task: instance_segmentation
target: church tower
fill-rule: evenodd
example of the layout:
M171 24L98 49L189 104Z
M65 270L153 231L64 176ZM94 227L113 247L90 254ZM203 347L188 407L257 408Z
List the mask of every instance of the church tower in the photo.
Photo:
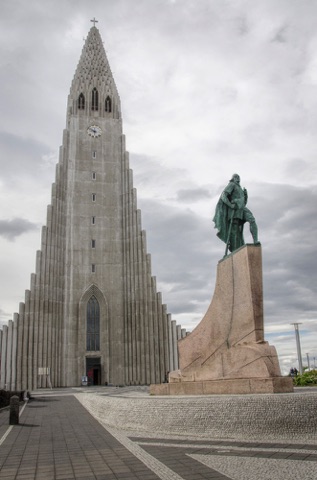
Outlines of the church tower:
M178 369L177 340L186 333L170 317L156 288L155 278L151 275L151 258L147 253L145 233L141 227L141 214L137 207L136 196L123 133L120 100L99 32L95 25L89 31L72 83L67 105L67 117L59 159L56 169L56 180L52 187L52 200L47 212L47 222L42 231L41 250L37 252L36 273L31 275L31 288L25 292L25 302L20 304L19 311L1 333L1 375L0 386L15 389L33 389L51 384L56 387L80 385L82 376L87 376L90 384L107 384L124 385L159 383L163 382L167 371Z

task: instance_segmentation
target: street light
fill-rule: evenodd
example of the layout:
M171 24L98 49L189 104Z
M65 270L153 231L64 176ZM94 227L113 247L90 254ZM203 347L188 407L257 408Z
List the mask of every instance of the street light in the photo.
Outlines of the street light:
M299 373L302 374L303 372L302 359L301 352L300 339L299 334L299 330L298 326L302 323L293 323L290 325L294 325L295 331L296 342L297 348L297 352L299 369Z
M306 353L307 358L308 370L309 372L310 370L310 362L309 353Z

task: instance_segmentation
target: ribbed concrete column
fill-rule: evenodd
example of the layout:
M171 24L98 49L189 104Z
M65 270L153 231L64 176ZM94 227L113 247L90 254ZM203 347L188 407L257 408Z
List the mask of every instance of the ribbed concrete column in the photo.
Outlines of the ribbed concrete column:
M147 319L149 330L149 335L148 339L149 345L149 356L150 362L149 366L150 374L149 383L155 383L155 359L153 354L155 346L154 337L154 318L152 296L152 287L151 264L151 257L148 253L146 258L147 262L147 299L148 319Z
M149 345L150 347L149 334L149 321L148 298L148 293L147 282L148 280L147 263L146 233L143 229L141 233L142 249L142 258L143 280L143 303L144 325L144 369L145 373L144 382L146 384L150 383L150 352Z
M19 305L19 315L18 332L17 353L17 381L16 386L17 390L22 390L22 361L23 339L23 330L24 316L25 304L21 302Z
M43 357L45 348L46 347L45 342L44 332L45 326L45 310L46 304L45 300L46 286L46 274L47 254L47 250L46 246L47 242L47 228L43 226L42 231L42 239L41 246L42 256L40 277L40 281L41 289L39 293L39 312L40 310L39 319L39 330L38 353L38 368L44 367ZM44 382L43 375L38 377L38 387L44 387ZM63 351L63 358L64 366L66 363L66 359ZM65 375L65 370L63 373L63 378Z
M28 342L30 333L29 328L29 323L30 301L30 290L25 290L25 307L24 311L23 330L22 354L22 380L21 389L25 391L28 387Z
M44 314L45 320L45 331L46 337L44 342L46 351L45 353L46 359L44 363L44 367L51 369L52 365L52 320L53 298L53 269L54 267L53 250L52 242L54 237L53 232L53 209L52 205L48 205L47 210L47 222L48 230L47 241L48 239L47 248L47 260L48 258L47 267L47 283L45 301L46 299L46 306ZM49 387L47 375L44 375L45 381L44 386ZM70 348L70 344L68 347Z
M166 304L163 304L162 307L163 330L164 353L164 364L163 381L165 380L166 376L169 371L169 351L168 330L168 321L167 308Z
M33 383L33 366L34 356L33 352L34 334L34 307L35 285L35 274L32 274L31 277L30 303L29 320L29 328L28 349L27 354L28 360L27 364L28 366L27 379L28 377L27 384L27 389L32 389Z
M49 333L50 338L49 345L50 345L49 350L50 356L49 365L51 369L50 379L52 384L56 386L56 345L57 325L56 325L58 317L57 297L58 267L58 260L57 256L59 239L58 234L57 207L57 185L55 182L52 186L52 209L51 232L51 275L50 279L51 285L51 303L49 319L49 326L50 324Z
M172 320L172 334L173 352L173 360L174 370L176 370L179 368L178 357L177 337L176 325L176 321L174 320Z
M34 296L35 294L34 307L34 324L33 329L34 327L33 342L33 384L32 389L36 389L38 386L38 360L39 338L39 333L40 311L40 290L41 268L41 264L42 252L37 250L36 261L36 270L35 285L35 289Z
M61 284L60 296L61 300L60 306L59 343L58 355L59 371L59 386L63 387L66 383L66 379L65 374L67 366L66 365L65 351L67 343L66 336L66 331L64 326L67 318L67 304L65 298L66 281L67 271L67 265L65 261L64 253L66 249L66 231L67 217L65 214L67 202L67 178L68 166L65 158L66 154L65 149L61 149L61 178L63 179L63 183L61 187L61 198L62 202L61 209L63 213L60 218L61 224L62 240L60 253L61 265L62 263L61 274L63 280ZM42 273L43 267L42 266L41 271Z
M1 353L1 373L0 388L4 390L6 383L6 363L7 343L8 331L8 327L9 326L5 325L2 328L2 332Z
M132 227L132 239L131 244L133 263L132 261L133 275L133 293L132 316L132 367L133 375L132 382L134 386L136 384L137 376L137 340L136 336L137 332L137 328L136 297L136 282L137 274L136 276L137 260L137 243L136 239L137 235L136 222L136 191L134 188L132 191L132 209L131 213Z
M131 298L132 290L131 284L132 282L131 259L130 238L131 240L130 219L130 205L131 201L130 186L130 173L128 163L128 155L125 159L126 165L126 169L124 177L124 191L125 193L123 198L124 214L124 249L125 259L123 272L126 280L125 285L126 290L125 313L125 350L126 372L126 383L130 386L132 379L132 360L131 337L132 297Z
M13 334L13 324L12 320L9 320L8 325L7 343L6 362L6 379L7 389L9 390L11 389L12 375L12 361L11 363L12 355Z
M173 371L175 369L174 366L173 346L172 327L172 325L171 314L168 314L168 334L169 352L169 371Z
M141 231L141 214L140 210L136 210L136 241L137 253L136 274L137 278L136 283L136 290L137 298L136 307L137 305L136 314L136 332L137 352L137 356L136 383L144 383L144 336L143 313L143 298L142 265L142 254Z
M154 350L155 372L155 379L154 383L160 383L160 359L159 336L159 324L157 308L156 282L156 278L152 276L152 299L153 321L154 343ZM153 351L152 354L153 356Z
M129 239L130 261L131 265L130 278L130 287L131 291L130 296L130 317L129 319L130 329L130 383L134 384L136 364L135 332L135 273L134 269L135 263L134 238L134 201L133 190L132 188L130 193L129 212ZM131 176L133 171L130 171Z
M162 297L160 292L156 292L156 306L157 310L158 326L158 335L157 340L159 351L158 364L159 362L159 376L156 381L160 384L164 379L164 354L163 333L163 329L162 308L161 304L162 306L161 300L162 302Z
M60 294L62 287L60 280L62 278L61 271L60 253L61 247L61 226L59 220L61 212L60 211L60 186L58 182L56 188L55 215L55 243L54 247L55 265L54 298L54 316L52 320L53 322L53 342L52 365L53 375L51 380L53 385L59 386L59 355L58 351L59 343L60 321L60 302L61 304Z
M58 310L57 339L56 347L57 357L57 372L58 374L56 387L62 386L63 357L62 352L63 339L62 334L63 330L64 306L65 276L65 272L66 266L64 260L64 253L66 249L66 223L64 215L66 200L66 169L63 160L63 150L61 147L60 152L60 160L57 166L57 174L59 179L58 183L59 187L58 196L59 234L59 249L58 256L59 270L58 274L59 278L58 289L58 297L59 301ZM35 368L39 368L37 364Z
M182 338L181 333L181 327L182 326L178 325L176 327L177 340L178 340Z
M124 136L122 136L122 146L123 156L122 161L123 165L122 170L122 183L123 195L122 199L123 213L123 275L125 279L125 291L124 314L124 347L125 369L125 383L129 385L130 384L129 365L129 356L130 352L129 341L129 328L128 324L130 304L129 305L130 293L130 272L129 249L129 238L128 234L129 230L129 220L128 216L129 210L129 180L128 176L129 168L129 156L128 152L125 152L125 145Z
M145 385L147 376L146 374L147 364L146 348L148 332L146 318L146 247L146 243L144 238L145 232L141 230L141 213L139 210L139 244L140 258L139 262L140 268L140 301L141 339L141 356L140 354L141 368L140 383Z
M12 390L16 390L16 374L17 362L16 364L17 358L17 347L18 331L19 315L16 313L14 313L13 320L13 331L12 352L12 367L11 384L11 388Z
M65 268L64 263L62 257L65 250L65 240L64 227L61 221L59 224L59 238L58 261L59 268L58 271L59 283L57 292L58 304L58 308L57 313L58 319L56 329L57 327L56 344L55 348L56 350L56 369L57 375L56 382L55 386L60 387L62 386L62 345L63 341L62 334L63 317L64 309L63 296L64 288ZM60 214L60 218L62 215L62 203L61 201L59 206Z

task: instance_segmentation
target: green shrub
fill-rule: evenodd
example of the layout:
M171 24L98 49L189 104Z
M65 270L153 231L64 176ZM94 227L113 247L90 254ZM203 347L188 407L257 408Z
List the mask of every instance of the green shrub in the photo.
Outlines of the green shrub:
M299 374L293 378L294 384L297 386L302 386L317 385L317 371L315 368L314 370L306 371L301 375Z

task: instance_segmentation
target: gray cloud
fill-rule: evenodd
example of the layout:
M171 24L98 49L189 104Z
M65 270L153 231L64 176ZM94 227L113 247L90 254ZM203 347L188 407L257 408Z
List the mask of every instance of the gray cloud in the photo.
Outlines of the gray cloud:
M202 200L210 199L212 197L211 193L208 189L202 188L198 188L194 189L182 189L175 193L178 201L186 203L190 203Z
M25 233L38 229L38 225L22 218L16 218L9 220L0 220L0 236L1 236L11 241L17 237Z
M8 132L0 131L1 158L0 161L1 163L0 176L6 183L11 182L9 183L20 181L22 176L37 176L40 168L43 166L45 156L49 155L50 152L47 146L30 138L23 138L17 135Z
M273 42L284 43L287 41L287 25L279 28L278 29L274 36L273 40L272 40Z

